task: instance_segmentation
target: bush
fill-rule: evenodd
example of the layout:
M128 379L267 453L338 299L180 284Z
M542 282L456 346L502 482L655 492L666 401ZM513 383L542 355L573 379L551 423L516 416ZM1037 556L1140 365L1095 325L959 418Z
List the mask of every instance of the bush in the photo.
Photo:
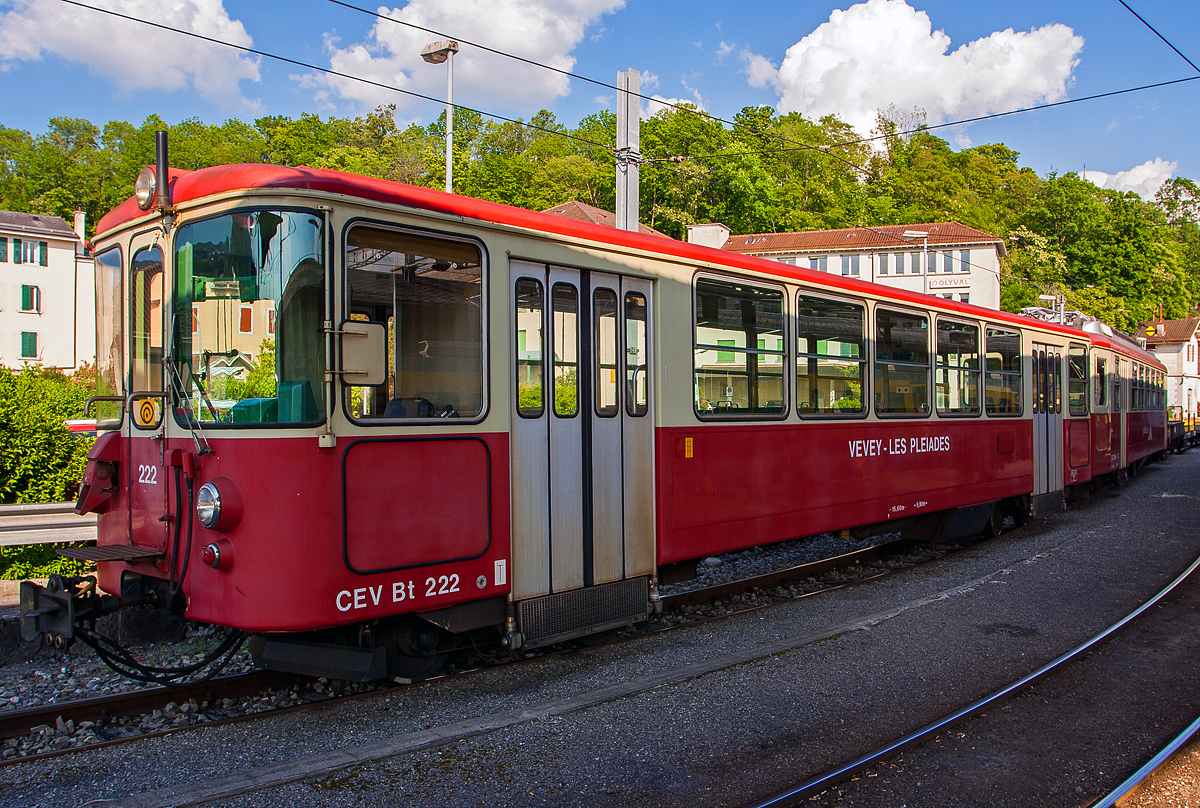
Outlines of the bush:
M41 544L0 548L0 580L18 580L46 578L53 574L59 574L67 576L90 574L95 571L94 564L56 555L60 545ZM73 543L66 546L83 547L83 543Z
M84 400L95 392L95 377L91 368L86 367L69 377L58 371L30 367L17 371L0 366L0 434L5 438L0 443L0 503L59 502L74 498L77 494L93 439L70 433L64 422L69 419L82 418Z

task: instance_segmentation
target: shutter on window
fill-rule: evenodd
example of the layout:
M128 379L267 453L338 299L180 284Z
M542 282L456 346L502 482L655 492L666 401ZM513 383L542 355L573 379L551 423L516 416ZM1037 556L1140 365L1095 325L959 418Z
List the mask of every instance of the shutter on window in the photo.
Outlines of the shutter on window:
M48 265L48 243L44 241L40 241L38 244L39 265L44 267Z
M20 239L14 238L13 241L13 263L18 264L22 263L22 243Z
M21 309L24 311L29 311L33 310L33 293L34 287L27 285L21 285Z
M8 241L7 237L0 237L0 262L7 262L8 258Z
M37 352L37 336L36 332L22 332L21 336L22 350L22 358L36 358Z

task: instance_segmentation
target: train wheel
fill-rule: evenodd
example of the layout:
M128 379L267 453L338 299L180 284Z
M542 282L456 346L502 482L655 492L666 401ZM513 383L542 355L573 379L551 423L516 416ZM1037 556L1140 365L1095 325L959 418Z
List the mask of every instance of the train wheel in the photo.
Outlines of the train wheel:
M983 535L987 538L994 538L1000 536L1003 530L1004 513L998 502L994 507L991 515L985 524L983 530Z
M414 619L407 619L392 623L380 629L377 642L385 649L388 678L412 681L421 681L436 675L445 663L452 637L449 633L426 621Z
M1019 528L1028 523L1031 517L1030 506L1023 498L1019 498L1011 507L1010 513L1013 517L1015 526Z

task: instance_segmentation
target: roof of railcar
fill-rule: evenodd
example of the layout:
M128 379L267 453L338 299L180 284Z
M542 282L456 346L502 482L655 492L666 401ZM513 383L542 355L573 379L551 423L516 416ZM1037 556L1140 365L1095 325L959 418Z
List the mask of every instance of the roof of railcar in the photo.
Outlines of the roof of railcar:
M746 270L790 280L805 281L844 292L888 298L900 303L955 312L971 317L1058 333L1072 338L1094 340L1098 335L1022 316L872 283L679 241L662 236L630 232L446 192L327 169L256 164L234 164L191 171L169 169L172 202L177 205L210 196L243 190L313 191L353 197L530 230L708 264ZM97 225L96 236L146 215L132 196L101 218ZM1143 361L1158 363L1148 353Z

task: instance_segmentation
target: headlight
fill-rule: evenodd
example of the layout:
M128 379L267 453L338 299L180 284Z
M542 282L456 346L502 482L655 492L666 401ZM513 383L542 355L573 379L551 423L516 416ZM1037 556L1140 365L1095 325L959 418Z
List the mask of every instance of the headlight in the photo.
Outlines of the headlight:
M196 508L196 514L199 521L205 528L212 529L218 524L221 516L221 498L217 488L213 483L209 482L202 485L197 495Z
M140 209L147 210L151 207L155 197L156 184L154 170L148 167L142 170L138 175L135 182L135 198Z

